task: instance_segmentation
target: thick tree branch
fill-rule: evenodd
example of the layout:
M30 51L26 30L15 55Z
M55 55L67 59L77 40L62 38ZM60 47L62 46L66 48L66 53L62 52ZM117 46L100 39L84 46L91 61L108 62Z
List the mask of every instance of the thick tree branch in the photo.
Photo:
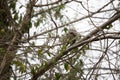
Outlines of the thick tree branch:
M14 45L18 45L20 43L16 41L19 40L21 40L22 36L24 33L20 33L22 34L20 36L19 32L16 32L16 33L13 38L10 42L9 46L8 44L7 53L8 53L11 55L13 56L11 56L9 61L7 61L7 56L9 55L5 54L1 63L0 67L1 71L0 69L0 75L4 69L6 65L10 65L10 64L14 58L16 53L14 51L17 50L13 48ZM34 0L30 1L30 2L26 11L26 13L22 21L19 25L18 27L19 27L18 31L22 31L25 27L25 24L29 21L31 17L30 18L31 14L31 13L33 9L33 5L35 5L35 1L37 0ZM13 52L15 53L10 54L12 52Z
M40 70L36 73L34 74L31 80L37 80L37 78L44 74L46 71L53 67L56 63L56 62L60 60L62 56L66 55L68 52L77 47L79 47L85 44L84 41L89 39L90 38L94 35L97 34L97 33L105 28L107 27L105 26L107 26L115 21L120 18L120 13L118 13L116 14L103 24L97 28L95 29L91 32L85 37L80 40L80 41L75 44L74 44L61 53L57 55L57 56L53 58L44 66L40 67Z

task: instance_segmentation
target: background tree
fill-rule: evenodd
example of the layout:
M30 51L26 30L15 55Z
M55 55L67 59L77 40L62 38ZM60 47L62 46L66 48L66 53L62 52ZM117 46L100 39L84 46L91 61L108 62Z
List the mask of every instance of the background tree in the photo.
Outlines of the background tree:
M41 0L1 0L0 3L0 80L58 80L103 80L108 79L115 80L120 79L120 62L119 64L120 56L120 30L119 28L120 24L119 20L120 16L120 0L104 0L100 2L99 0ZM74 34L75 31L75 36Z

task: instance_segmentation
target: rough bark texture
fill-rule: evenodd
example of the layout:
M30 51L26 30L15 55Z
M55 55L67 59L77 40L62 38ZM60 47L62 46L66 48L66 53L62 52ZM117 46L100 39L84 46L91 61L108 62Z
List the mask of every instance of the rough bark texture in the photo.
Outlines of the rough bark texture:
M8 45L7 44L12 38L12 31L7 27L10 27L9 12L7 1L8 0L1 0L0 3L0 44L1 42L0 47L0 64L1 62L0 67L0 80L9 80L10 79L11 71L11 65L10 67L11 62L9 62L11 56L8 54L12 54L10 53L14 51L8 52L7 51ZM4 56L8 56L7 57L5 60L8 62L7 64L2 62L4 58ZM6 67L1 67L4 66Z
M19 42L21 39L23 34L27 32L26 31L25 29L27 24L28 26L28 22L30 22L31 18L31 13L33 9L33 5L34 5L36 0L33 0L29 1L28 6L26 10L26 13L23 18L21 22L16 25L16 23L12 17L11 12L10 14L10 9L9 4L7 0L1 0L0 3L0 80L10 80L11 75L12 71L11 65L16 54L17 48L16 46L21 43Z

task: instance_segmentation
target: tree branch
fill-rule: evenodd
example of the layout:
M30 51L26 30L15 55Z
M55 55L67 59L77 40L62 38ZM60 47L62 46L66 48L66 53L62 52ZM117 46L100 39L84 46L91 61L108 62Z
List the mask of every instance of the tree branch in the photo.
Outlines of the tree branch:
M2 69L0 70L0 75L5 68L6 65L8 66L9 65L9 67L12 61L14 59L16 53L14 51L15 51L17 48L14 49L14 47L13 46L17 44L18 46L19 42L16 41L19 40L22 38L22 36L24 33L21 34L20 36L19 32L16 32L16 34L14 36L13 39L10 41L10 44L8 45L7 52L6 52L7 54L4 55L3 59L0 66L0 69ZM19 28L18 31L22 31L25 28L25 25L30 20L31 17L30 16L31 16L31 12L33 10L33 5L35 5L35 2L36 0L32 0L32 1L30 1L30 3L29 3L29 7L27 8L25 16L24 16L23 21L19 25L18 27ZM11 56L9 61L6 60L9 53ZM11 52L14 52L14 53L11 53ZM10 54L11 53L11 54Z
M44 66L40 67L39 71L33 75L32 79L30 80L37 80L37 78L41 76L48 70L53 67L56 63L56 62L60 60L62 56L66 55L67 53L73 49L81 46L85 44L84 41L89 39L90 38L94 35L97 34L97 33L105 28L107 27L105 26L107 26L115 21L120 18L120 13L118 13L116 14L103 24L97 28L95 29L91 32L85 37L83 38L78 42L74 44L61 53L57 55L57 56L53 58Z

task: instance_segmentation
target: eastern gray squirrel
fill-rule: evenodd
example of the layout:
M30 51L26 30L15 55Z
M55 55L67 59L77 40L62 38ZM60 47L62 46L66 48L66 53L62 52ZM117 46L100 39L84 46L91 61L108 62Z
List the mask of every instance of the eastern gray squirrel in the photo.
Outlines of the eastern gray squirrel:
M72 45L76 42L79 37L80 39L80 36L77 31L73 28L69 29L68 30L65 34L61 36L60 42L63 44L68 45Z

